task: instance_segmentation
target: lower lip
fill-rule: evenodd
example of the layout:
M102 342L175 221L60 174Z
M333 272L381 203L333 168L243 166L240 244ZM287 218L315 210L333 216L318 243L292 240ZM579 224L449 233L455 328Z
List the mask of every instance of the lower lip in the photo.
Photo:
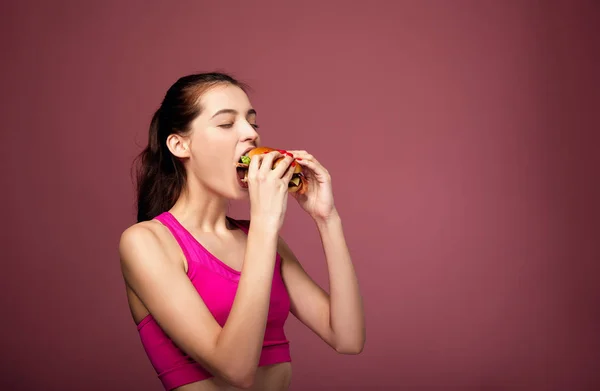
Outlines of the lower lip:
M248 188L247 183L242 182L238 177L237 182L240 188L245 189L247 189Z

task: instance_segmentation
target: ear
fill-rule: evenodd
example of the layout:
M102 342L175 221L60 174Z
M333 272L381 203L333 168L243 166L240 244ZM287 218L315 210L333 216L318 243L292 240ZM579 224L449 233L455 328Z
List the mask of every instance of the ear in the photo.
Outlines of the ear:
M175 156L181 158L186 158L190 156L190 151L189 142L188 138L182 136L174 133L168 136L166 143L171 153Z

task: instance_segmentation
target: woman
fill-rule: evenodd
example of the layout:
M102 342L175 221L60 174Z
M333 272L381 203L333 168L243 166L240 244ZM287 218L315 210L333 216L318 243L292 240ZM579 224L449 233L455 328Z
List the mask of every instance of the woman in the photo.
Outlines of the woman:
M248 169L247 183L241 183L234 166L243 154L259 144L255 112L241 83L222 73L208 73L182 77L170 88L151 122L148 145L141 155L138 177L138 223L123 231L119 245L120 259L132 316L137 325L143 346L165 389L183 391L248 389L281 391L288 389L291 376L289 345L283 329L289 311L340 354L357 354L362 351L365 338L364 317L357 279L345 241L340 217L335 209L329 173L313 156L303 151L276 151L253 158ZM288 196L288 184L296 164L300 164L309 182L308 192L293 197L313 219L320 233L329 270L330 294L321 289L307 274L279 234L284 218ZM250 221L237 221L227 217L228 201L246 198L250 200ZM273 160L283 156L284 160L273 169Z

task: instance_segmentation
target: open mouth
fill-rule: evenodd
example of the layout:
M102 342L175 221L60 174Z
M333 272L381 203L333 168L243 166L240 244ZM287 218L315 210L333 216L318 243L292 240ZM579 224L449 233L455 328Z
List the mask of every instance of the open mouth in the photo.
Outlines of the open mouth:
M248 185L246 176L247 172L247 169L242 167L236 167L236 171L238 179L238 184L239 182L240 187L247 189Z
M243 152L236 162L236 172L239 184L241 188L248 189L247 179L248 165L250 159L247 156L248 152L256 147L249 147Z

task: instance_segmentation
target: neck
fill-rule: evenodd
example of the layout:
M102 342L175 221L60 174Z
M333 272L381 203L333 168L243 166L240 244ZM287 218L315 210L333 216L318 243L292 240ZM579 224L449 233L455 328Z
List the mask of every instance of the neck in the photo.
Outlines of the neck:
M180 196L170 211L187 229L204 232L223 232L229 229L226 217L229 205L228 200L216 194L198 183L191 183L188 180L188 186L182 192Z

